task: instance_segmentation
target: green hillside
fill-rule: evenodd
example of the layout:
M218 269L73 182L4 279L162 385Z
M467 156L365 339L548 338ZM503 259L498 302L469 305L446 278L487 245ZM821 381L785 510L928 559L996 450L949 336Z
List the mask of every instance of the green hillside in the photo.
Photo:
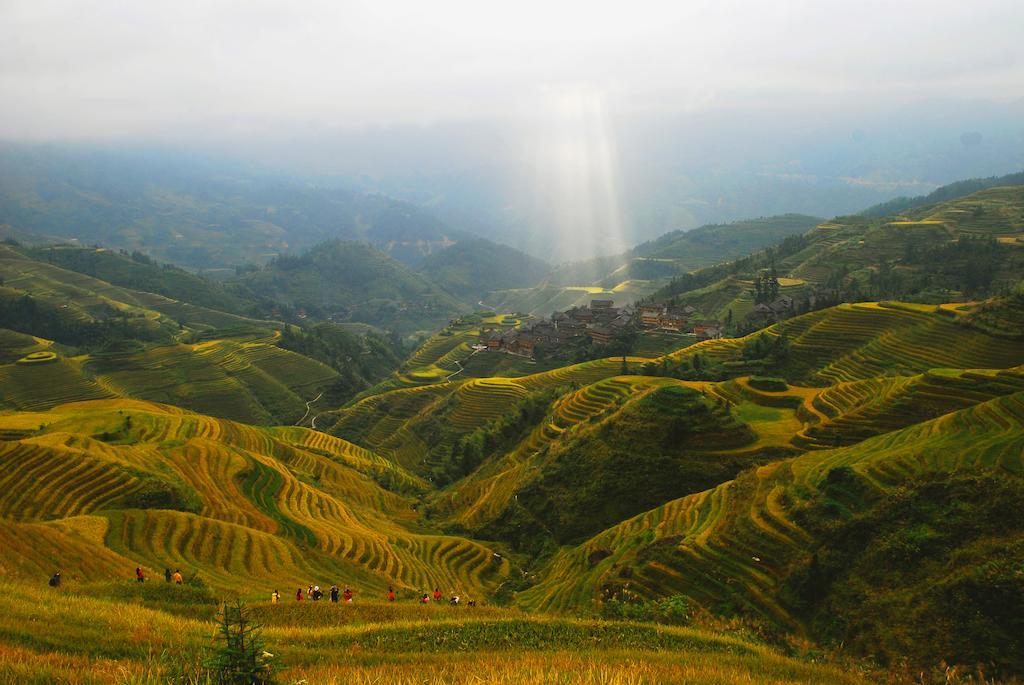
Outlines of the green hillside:
M644 243L621 255L596 258L555 268L542 283L527 288L512 286L497 287L485 297L487 304L498 309L520 311L536 316L544 316L576 306L585 306L592 297L613 297L619 306L655 295L674 277L741 258L751 253L773 245L790 236L798 236L815 227L822 220L798 214L788 214L719 225L707 225L688 231L671 231L652 241ZM709 316L716 311L708 309Z
M25 255L42 262L46 262L119 286L133 290L154 293L202 307L239 314L243 314L252 309L252 303L237 295L227 292L221 285L168 264L160 264L139 252L129 254L101 248L84 248L67 245L59 245L24 250Z
M803 616L812 615L828 638L857 642L857 648L887 662L905 655L918 660L938 657L968 663L982 657L1009 673L1020 672L1020 554L1024 520L1005 508L1020 499L1024 469L1024 394L1015 393L843 449L817 452L751 471L716 488L672 502L624 522L555 557L541 574L542 582L521 595L526 606L564 609L602 597L661 596L678 592L720 612L761 616L770 621L796 627ZM943 501L955 493L961 494L954 514Z
M735 259L780 242L788 236L803 234L820 223L822 219L798 214L783 215L717 225L707 225L688 231L675 231L665 234L654 240L637 246L632 251L638 260L671 261L676 273L696 270L713 264ZM637 278L643 278L642 272L646 265L634 263L630 268L630 273L637 273Z
M240 308L255 306L252 300L241 300L215 284L172 267L160 266L145 258L102 250L61 247L30 250L3 244L0 248L0 318L10 329L0 360L8 386L0 391L2 405L13 408L46 408L74 398L125 397L167 402L217 416L259 423L293 422L308 414L306 402L324 394L324 401L342 402L388 375L397 364L401 346L374 334L352 335L331 324L320 324L301 330L270 322L235 315L151 292L159 290L196 301L226 302ZM59 357L52 366L29 367L14 363L32 352L43 349L56 351ZM117 285L82 272L105 275L126 285ZM152 288L138 291L128 286Z
M909 197L900 197L892 200L869 208L860 213L866 216L875 217L891 216L918 207L932 205L961 197L989 188L1024 184L1024 172L995 177L971 179L955 182L941 187L925 196Z
M435 328L463 309L463 305L425 278L367 244L354 242L333 241L321 244L296 257L284 256L276 258L263 267L236 277L230 283L241 287L263 301L268 309L283 308L323 320L363 322L384 328L393 328L405 334L425 329Z
M425 257L418 267L419 272L446 291L473 305L492 290L531 287L543 280L550 272L552 266L541 260L509 247L484 240L463 240L443 250L435 251Z

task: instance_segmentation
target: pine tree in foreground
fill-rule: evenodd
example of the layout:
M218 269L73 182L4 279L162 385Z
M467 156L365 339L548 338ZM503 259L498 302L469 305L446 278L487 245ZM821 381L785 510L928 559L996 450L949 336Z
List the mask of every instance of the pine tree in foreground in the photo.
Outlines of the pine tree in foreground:
M273 685L275 666L273 660L273 655L266 651L261 635L261 626L252 622L249 618L247 609L241 600L237 600L232 604L224 603L218 618L218 645L204 664L215 683L219 685Z

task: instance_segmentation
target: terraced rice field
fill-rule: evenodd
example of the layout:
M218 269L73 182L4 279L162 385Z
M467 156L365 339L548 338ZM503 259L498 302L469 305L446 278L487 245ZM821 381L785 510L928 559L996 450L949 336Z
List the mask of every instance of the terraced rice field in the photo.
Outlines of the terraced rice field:
M51 341L46 340L7 329L0 328L0 365L12 363L25 356L35 352L49 349L52 345Z
M91 520L99 531L89 537L101 559L133 559L155 573L170 565L196 570L215 587L260 587L271 579L289 583L328 577L378 591L389 583L412 591L440 586L480 595L508 575L509 563L474 541L407 528L415 516L414 501L378 486L376 479L419 485L418 479L382 457L337 438L301 428L261 429L146 402L110 400L65 405L44 413L0 415L0 433L19 439L0 442L0 460L2 464L0 520L25 523ZM192 498L154 506L139 497L156 483L169 483ZM61 563L69 573L86 577L107 567L81 565L70 557ZM43 426L26 432L26 425Z
M436 499L436 504L448 513L447 523L461 525L471 530L479 528L501 513L530 476L541 452L554 441L569 435L574 428L613 412L629 399L666 385L684 384L684 382L669 378L638 376L621 376L603 380L566 394L556 401L547 419L527 436L512 452L494 461L448 489Z
M62 308L66 307L65 315L84 321L104 317L110 309L139 316L138 326L151 330L163 329L172 333L177 327L176 322L201 329L233 327L243 325L267 326L266 323L227 313L185 303L159 295L116 286L101 280L45 262L26 258L6 246L0 246L0 275L7 287L30 293L34 298Z
M824 418L807 427L798 438L797 443L810 450L853 444L870 437L898 429L1002 396L1024 391L1024 367L1004 370L971 370L937 369L913 376L888 377L840 383L830 387L813 397L811 410Z
M518 401L528 395L528 390L520 383L510 379L500 378L482 378L470 380L460 384L454 394L455 406L450 415L451 424L461 431L467 431L499 417Z
M43 364L11 364L0 366L0 406L27 411L46 409L69 402L112 397L113 393L84 374L78 361L59 357L56 361Z
M774 325L763 332L771 337L786 333L791 349L790 357L777 372L791 380L821 385L886 376L917 374L934 368L1008 368L1024 363L1024 347L1018 341L995 337L959 324L936 312L938 308L890 303L860 303L843 305L813 312ZM703 342L668 355L672 359L690 358L698 353L714 361L739 360L746 338Z
M791 513L813 494L832 468L846 465L861 474L882 491L890 491L917 474L963 470L1024 472L1024 393L1018 392L841 449L816 451L787 461L772 464L721 486L668 503L607 530L578 547L559 553L542 573L542 582L519 595L524 605L533 609L566 610L592 603L605 583L619 583L622 568L630 568L630 591L651 597L682 593L709 607L725 601L736 603L783 624L796 625L775 591L783 568L812 549L813 539L793 519ZM651 556L652 549L672 551Z
M1019 186L1012 186L987 189L957 200L940 205L936 210L927 214L924 220L952 225L960 233L986 236L1017 233L1024 230L1024 190Z
M434 412L460 386L455 383L395 389L363 398L336 413L337 418L329 433L363 446L410 470L416 470L429 448L410 427L416 418Z
M260 423L285 423L298 418L305 412L305 400L316 396L316 390L338 375L327 366L264 342L224 339L189 345L183 344L153 348L142 352L93 356L85 362L84 369L112 394L180 405L199 412L229 419Z

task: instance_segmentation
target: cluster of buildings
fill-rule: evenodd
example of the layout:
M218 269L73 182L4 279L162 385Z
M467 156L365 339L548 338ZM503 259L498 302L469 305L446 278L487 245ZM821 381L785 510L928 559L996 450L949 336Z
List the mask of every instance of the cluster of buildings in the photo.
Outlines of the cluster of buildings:
M773 317L780 319L787 317L794 312L795 304L794 299L787 295L782 295L771 302L756 304L752 315L756 317Z
M650 303L639 306L639 318L641 327L648 330L657 330L680 333L692 333L699 340L716 339L722 337L722 324L716 320L700 320L692 318L697 312L695 308L689 305L673 308L666 304Z
M535 358L538 350L555 351L569 344L581 341L587 337L599 343L607 343L634 325L636 312L632 305L616 308L613 301L608 299L593 299L588 307L578 307L562 312L555 312L548 318L525 324L517 328L509 330L486 329L481 332L479 345L490 350L499 350Z

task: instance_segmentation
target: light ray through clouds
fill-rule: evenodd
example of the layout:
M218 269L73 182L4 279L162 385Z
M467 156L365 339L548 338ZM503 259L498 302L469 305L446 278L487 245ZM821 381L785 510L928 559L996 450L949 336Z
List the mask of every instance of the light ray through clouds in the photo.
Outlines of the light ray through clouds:
M593 90L573 88L546 92L542 106L543 115L533 148L531 164L537 215L550 217L547 229L560 254L605 254L620 251L625 248L627 231L621 202L622 188L616 143L607 113L604 93Z

